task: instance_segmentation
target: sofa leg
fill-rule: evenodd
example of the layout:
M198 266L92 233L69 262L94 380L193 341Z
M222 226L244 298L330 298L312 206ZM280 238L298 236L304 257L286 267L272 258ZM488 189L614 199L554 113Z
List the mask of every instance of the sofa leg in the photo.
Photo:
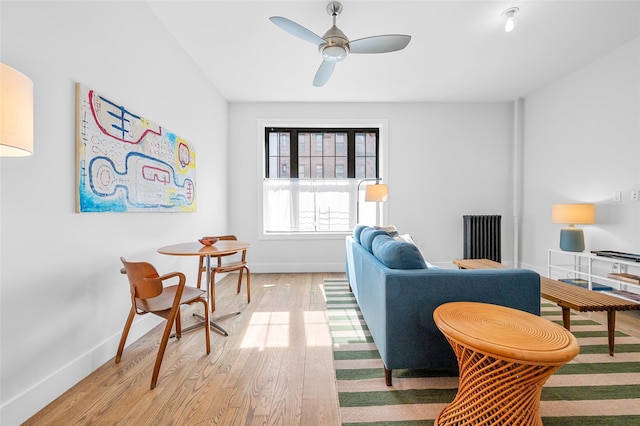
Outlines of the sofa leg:
M386 365L384 368L385 377L385 381L387 386L392 386L392 370L386 368Z

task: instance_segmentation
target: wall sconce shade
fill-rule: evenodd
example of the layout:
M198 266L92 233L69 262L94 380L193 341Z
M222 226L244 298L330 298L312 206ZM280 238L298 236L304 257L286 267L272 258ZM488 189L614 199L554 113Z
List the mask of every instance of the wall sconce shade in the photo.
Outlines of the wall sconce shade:
M387 200L388 196L388 184L375 184L373 185L367 185L365 189L365 202L383 202Z
M33 154L33 83L28 77L16 70L0 62L0 156L5 157L27 156Z
M566 228L561 229L560 238L560 248L565 251L579 252L584 251L585 247L583 230L575 227L574 224L591 224L595 223L595 208L594 204L561 204L552 206L552 222L570 225Z

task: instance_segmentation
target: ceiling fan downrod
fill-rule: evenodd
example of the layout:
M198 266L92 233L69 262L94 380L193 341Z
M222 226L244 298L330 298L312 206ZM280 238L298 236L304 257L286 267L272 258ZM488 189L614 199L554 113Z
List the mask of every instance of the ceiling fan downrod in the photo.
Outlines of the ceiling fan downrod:
M349 53L349 42L346 36L336 25L336 19L344 9L340 2L330 2L327 6L326 10L333 20L333 25L322 37L326 42L318 47L324 61L339 62L345 60Z

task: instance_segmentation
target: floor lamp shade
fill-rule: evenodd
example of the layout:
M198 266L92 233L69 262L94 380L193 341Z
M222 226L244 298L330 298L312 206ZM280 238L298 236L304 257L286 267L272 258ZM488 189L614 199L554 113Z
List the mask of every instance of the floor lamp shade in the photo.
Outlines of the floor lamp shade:
M360 223L360 187L362 183L369 181L375 181L375 184L365 186L365 202L385 202L388 197L388 185L377 183L381 180L378 178L367 178L359 181L356 190L356 223Z
M33 153L33 83L28 77L16 70L0 62L0 156L5 157L27 156Z
M384 184L376 184L372 185L367 185L365 189L365 202L383 202L387 200L388 194L388 185Z
M574 224L591 224L595 223L595 208L594 204L561 204L552 206L552 219L554 223L558 223L567 224L569 227L561 229L560 238L560 248L565 251L579 252L584 251L585 247L583 230L575 227Z

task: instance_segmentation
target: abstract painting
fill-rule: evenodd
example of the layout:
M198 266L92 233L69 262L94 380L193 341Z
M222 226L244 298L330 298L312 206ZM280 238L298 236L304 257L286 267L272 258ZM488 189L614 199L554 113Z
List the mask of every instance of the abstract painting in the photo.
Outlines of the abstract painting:
M77 82L76 86L77 110L77 166L76 181L78 190L76 205L77 212L192 212L196 210L195 189L196 154L193 146L182 138L112 100Z

